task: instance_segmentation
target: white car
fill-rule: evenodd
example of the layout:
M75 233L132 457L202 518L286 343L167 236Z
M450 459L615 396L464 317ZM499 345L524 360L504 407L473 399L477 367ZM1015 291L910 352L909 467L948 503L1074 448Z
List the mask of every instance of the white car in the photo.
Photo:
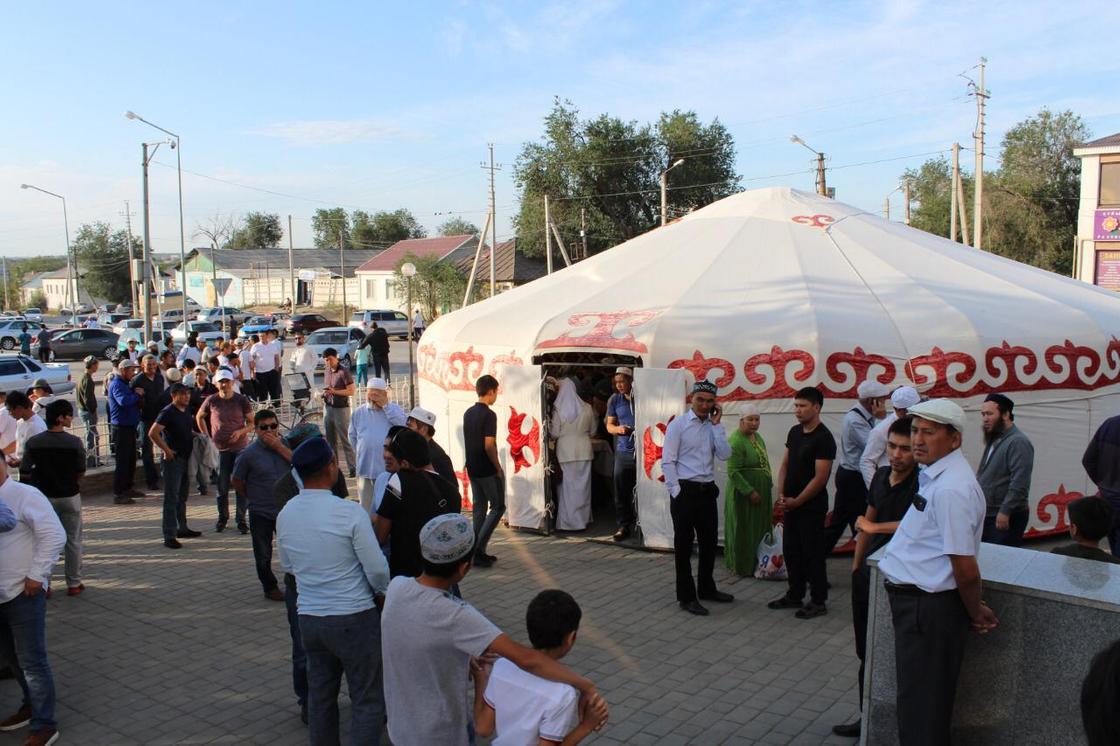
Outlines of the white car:
M37 308L28 308L23 310L23 317L28 320L32 321L41 322L43 321L41 309Z
M42 323L20 319L0 321L0 348L7 350L12 350L19 347L19 342L18 340L24 325L33 338L44 325Z
M316 368L322 368L324 364L322 357L324 350L332 347L336 350L342 366L350 369L354 363L357 347L364 337L361 329L350 327L326 327L311 333L306 339L305 345L314 351L317 357Z
M191 321L188 328L187 324L179 323L171 330L170 335L174 343L181 345L185 343L189 333L194 332L201 339L208 343L210 343L220 338L224 338L224 334L218 324L202 321Z
M409 324L409 317L402 312L391 310L366 310L354 312L349 323L349 327L362 329L367 335L372 329L372 322L376 322L380 328L385 329L389 337L396 337L402 340L407 339Z
M112 331L120 335L127 329L143 329L144 323L142 319L129 318L120 321L116 324L112 326Z
M75 385L71 377L69 363L41 363L23 355L7 355L0 358L0 389L8 393L15 391L26 393L35 379L42 378L47 380L55 394L65 394L74 390Z

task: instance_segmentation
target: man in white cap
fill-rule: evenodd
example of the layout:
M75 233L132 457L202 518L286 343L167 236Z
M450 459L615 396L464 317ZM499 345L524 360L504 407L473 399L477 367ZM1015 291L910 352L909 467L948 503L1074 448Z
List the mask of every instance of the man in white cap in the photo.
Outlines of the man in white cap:
M830 521L823 531L825 557L832 551L846 526L855 537L855 520L864 513L867 500L867 488L860 471L860 461L872 428L885 414L885 402L889 392L886 386L873 379L868 379L859 384L857 391L858 401L845 415L841 424L839 463L835 478L836 491Z
M227 369L221 368L214 377L218 388L218 393L209 397L202 403L196 416L198 429L212 439L220 454L216 502L218 515L215 527L216 532L223 532L229 520L229 491L233 467L239 454L249 445L248 435L253 431L251 404L246 397L233 391L234 375ZM238 528L243 535L249 532L246 512L247 508L243 495L235 494L235 518Z
M452 461L441 446L434 440L436 419L436 415L432 412L421 407L417 406L408 415L407 426L424 437L428 444L431 464L435 472L454 485L458 485Z
M396 425L403 426L407 425L407 415L399 405L390 401L386 383L383 378L375 377L370 380L366 392L366 403L356 409L351 416L348 431L349 442L354 446L357 463L356 470L360 503L368 512L371 508L376 478L385 470L383 443L390 427Z
M572 685L590 704L598 706L602 701L593 683L542 652L513 641L471 605L451 594L451 587L460 582L471 569L475 536L470 520L458 513L448 513L431 518L418 534L424 571L419 577L398 576L390 582L381 627L382 654L389 734L394 746L467 746L470 711L463 685L471 670L472 660L488 655L503 657L524 670L542 678Z
M608 400L605 422L608 433L615 436L613 477L617 531L612 538L616 541L623 541L631 535L636 521L636 513L634 507L634 490L636 482L636 466L634 440L635 417L632 386L633 370L628 367L617 367L612 381L615 391Z
M899 418L906 416L908 408L920 403L921 397L915 388L907 385L898 387L891 395L890 400L893 411L875 425L868 436L866 445L860 459L860 470L865 484L870 489L871 482L877 470L889 465L890 461L887 449L888 433L891 424Z
M918 475L918 493L887 547L879 568L884 577L894 625L897 690L897 720L899 741L904 744L949 744L955 692L968 630L985 633L999 625L995 613L982 602L982 582L977 561L986 509L984 494L960 448L967 418L960 406L946 399L934 399L911 407L908 412L913 419L911 444L916 462L925 467Z

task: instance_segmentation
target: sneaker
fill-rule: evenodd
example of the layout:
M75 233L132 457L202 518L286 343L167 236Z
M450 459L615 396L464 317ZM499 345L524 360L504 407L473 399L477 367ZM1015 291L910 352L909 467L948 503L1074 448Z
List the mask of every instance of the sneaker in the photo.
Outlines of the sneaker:
M23 746L49 746L57 742L60 738L59 732L53 728L43 728L38 731L32 732L24 742Z
M79 586L73 587L69 587L67 590L67 596L76 596L81 594L84 590L84 584L79 583Z
M129 497L145 497L146 493L142 491L135 489L131 489L124 494Z
M201 496L205 496L208 494L207 489L203 486L199 486L198 490L198 494Z
M164 539L164 546L168 548L174 549L178 549L182 548L182 544L178 540L174 538Z
M27 726L30 722L32 712L29 705L23 705L17 712L0 722L0 731L13 731Z
M795 617L802 619L810 619L827 614L827 608L825 604L810 601L795 613Z

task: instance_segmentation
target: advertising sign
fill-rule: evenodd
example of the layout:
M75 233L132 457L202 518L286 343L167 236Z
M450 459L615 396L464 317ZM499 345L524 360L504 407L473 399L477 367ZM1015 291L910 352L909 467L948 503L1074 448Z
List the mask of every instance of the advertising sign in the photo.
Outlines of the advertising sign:
M1093 232L1095 241L1120 241L1120 209L1099 209L1095 211Z
M1113 251L1096 251L1096 280L1095 284L1101 287L1115 291L1120 291L1120 250Z

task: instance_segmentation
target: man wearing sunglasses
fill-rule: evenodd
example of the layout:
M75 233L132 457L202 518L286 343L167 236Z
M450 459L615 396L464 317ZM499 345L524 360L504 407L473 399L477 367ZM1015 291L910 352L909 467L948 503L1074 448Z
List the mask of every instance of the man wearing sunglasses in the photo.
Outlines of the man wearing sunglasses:
M258 576L266 599L274 601L284 601L284 592L278 588L278 581L271 568L276 521L279 512L274 493L274 486L278 480L290 471L291 451L280 436L278 419L272 410L259 410L254 417L256 440L238 455L233 467L232 484L239 497L243 497L247 505L252 546Z
M946 399L934 399L908 408L912 417L911 444L915 461L925 467L918 476L918 492L887 547L879 568L885 577L894 630L897 688L897 720L899 741L903 744L946 744L951 742L951 723L956 689L968 630L984 634L998 626L996 614L982 602L982 583L977 561L986 510L984 493L960 450L966 417L960 406Z

